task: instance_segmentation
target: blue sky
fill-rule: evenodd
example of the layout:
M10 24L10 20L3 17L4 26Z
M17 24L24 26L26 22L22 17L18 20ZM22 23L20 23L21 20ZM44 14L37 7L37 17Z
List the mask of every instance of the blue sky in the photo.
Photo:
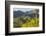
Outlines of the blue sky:
M30 8L14 8L14 11L16 11L20 10L25 12L28 11L33 10Z

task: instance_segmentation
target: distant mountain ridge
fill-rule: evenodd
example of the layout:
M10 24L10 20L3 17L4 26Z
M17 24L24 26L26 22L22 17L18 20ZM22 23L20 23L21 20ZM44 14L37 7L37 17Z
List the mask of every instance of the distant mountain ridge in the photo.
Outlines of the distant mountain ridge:
M25 14L25 13L19 10L18 11L14 11L13 15L14 13L14 17L19 17Z
M33 17L37 16L36 15L35 16L36 12L28 11L24 12L20 10L16 11L15 10L13 14L14 18L17 17L26 16ZM39 15L39 14L38 13L38 15Z

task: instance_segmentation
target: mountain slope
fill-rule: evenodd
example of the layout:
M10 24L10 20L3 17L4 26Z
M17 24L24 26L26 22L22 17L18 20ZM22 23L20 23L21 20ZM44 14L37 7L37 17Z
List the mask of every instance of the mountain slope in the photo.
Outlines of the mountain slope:
M18 11L14 11L13 15L14 14L13 16L15 17L19 17L25 14L25 13L19 10Z

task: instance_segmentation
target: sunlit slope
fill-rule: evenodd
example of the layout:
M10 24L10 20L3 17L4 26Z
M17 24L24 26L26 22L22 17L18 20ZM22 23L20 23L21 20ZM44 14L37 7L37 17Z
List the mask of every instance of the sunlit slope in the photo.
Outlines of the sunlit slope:
M14 18L13 22L14 20L14 27L25 27L23 28L28 27L38 27L39 25L39 18L31 18L27 20L26 21L27 22L23 23L25 21L22 22L21 23L20 18Z
M39 26L38 19L30 19L30 22L28 21L20 26L24 27L38 27Z

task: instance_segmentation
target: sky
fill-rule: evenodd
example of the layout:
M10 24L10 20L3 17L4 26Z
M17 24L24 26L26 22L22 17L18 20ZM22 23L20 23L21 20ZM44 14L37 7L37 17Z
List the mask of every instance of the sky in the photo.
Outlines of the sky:
M24 12L32 10L31 8L15 8L12 10L16 11L20 10Z

